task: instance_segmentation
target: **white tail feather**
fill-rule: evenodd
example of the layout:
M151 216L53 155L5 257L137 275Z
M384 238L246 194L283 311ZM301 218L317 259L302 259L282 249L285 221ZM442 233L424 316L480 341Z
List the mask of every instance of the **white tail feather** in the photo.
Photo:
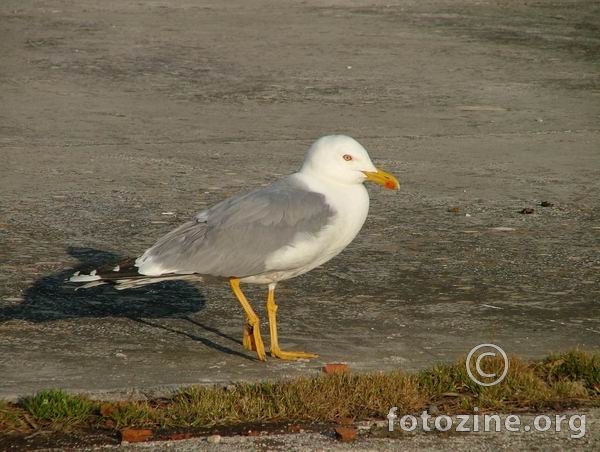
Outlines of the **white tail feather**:
M101 277L96 274L96 271L92 271L89 275L81 274L77 272L68 280L71 282L88 282L101 280Z
M115 289L120 290L141 287L147 285L165 281L173 281L177 280L182 281L201 281L204 279L197 275L193 274L187 275L174 275L162 277L145 278L137 279L122 279L116 280Z

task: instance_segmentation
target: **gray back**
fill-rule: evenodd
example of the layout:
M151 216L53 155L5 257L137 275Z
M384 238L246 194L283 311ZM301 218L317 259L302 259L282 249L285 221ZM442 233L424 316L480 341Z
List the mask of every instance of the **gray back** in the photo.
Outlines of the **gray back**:
M260 274L266 270L287 270L283 269L267 269L264 264L269 255L293 242L297 234L316 234L328 224L335 213L322 194L311 191L293 175L282 179L271 185L246 194L233 197L199 213L195 218L162 237L144 256L167 269L176 269L176 273L191 273L227 277L242 277Z

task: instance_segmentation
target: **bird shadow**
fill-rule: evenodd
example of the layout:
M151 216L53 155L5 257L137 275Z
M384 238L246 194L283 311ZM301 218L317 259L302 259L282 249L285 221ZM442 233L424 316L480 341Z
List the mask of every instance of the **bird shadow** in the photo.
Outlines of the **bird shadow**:
M77 286L67 282L68 278L76 271L87 272L102 265L118 261L123 257L112 253L91 248L69 247L68 252L81 263L76 267L45 276L36 281L24 292L23 301L17 305L0 308L0 323L12 320L22 320L32 322L44 322L68 319L122 317L143 324L158 328L190 338L218 351L248 359L253 359L246 355L202 336L181 330L171 325L161 324L160 319L182 319L210 334L215 335L239 345L240 341L216 329L191 318L191 316L205 308L205 299L202 293L190 283L182 281L169 281L133 289L118 291L109 285L104 285L84 290L75 290Z

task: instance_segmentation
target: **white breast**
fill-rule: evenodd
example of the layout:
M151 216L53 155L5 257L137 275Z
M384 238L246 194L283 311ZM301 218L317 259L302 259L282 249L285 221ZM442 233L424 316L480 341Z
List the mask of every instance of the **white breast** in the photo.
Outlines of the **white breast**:
M269 283L291 278L304 273L326 262L341 252L356 236L362 227L367 216L369 207L369 199L367 190L362 184L344 185L326 182L307 176L303 176L304 181L311 190L324 194L328 203L332 206L336 213L332 222L315 236L311 235L305 236L299 234L291 245L283 248L270 255L266 261L267 271L262 274L242 279L243 282L256 283Z

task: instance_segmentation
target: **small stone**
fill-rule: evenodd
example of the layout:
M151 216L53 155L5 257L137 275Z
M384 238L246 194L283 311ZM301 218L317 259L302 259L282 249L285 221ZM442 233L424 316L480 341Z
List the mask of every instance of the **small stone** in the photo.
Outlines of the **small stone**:
M554 205L554 203L546 201L543 201L539 204L543 207L553 207Z
M121 431L121 440L124 442L130 442L130 443L147 441L153 434L152 430L148 429L141 429L127 428L122 430Z
M349 442L353 441L357 438L358 430L353 427L336 427L335 430L336 438L340 441L345 442Z
M529 208L525 208L520 211L521 214L533 214L535 210L533 208L527 207Z
M427 411L429 412L427 413L433 416L437 416L439 414L439 410L436 404L430 404Z
M348 368L347 364L339 363L327 363L323 368L323 372L326 374L342 374L347 372Z
M217 444L221 442L221 436L216 434L212 435L211 435L207 438L207 442L213 444Z
M376 423L372 423L368 421L362 421L357 424L356 427L357 428L359 432L364 431L368 431L372 430L372 428L377 426L377 424ZM386 420L386 425L388 425Z

